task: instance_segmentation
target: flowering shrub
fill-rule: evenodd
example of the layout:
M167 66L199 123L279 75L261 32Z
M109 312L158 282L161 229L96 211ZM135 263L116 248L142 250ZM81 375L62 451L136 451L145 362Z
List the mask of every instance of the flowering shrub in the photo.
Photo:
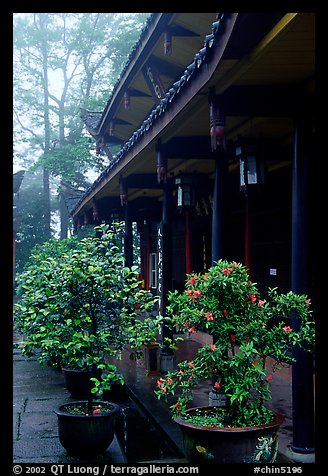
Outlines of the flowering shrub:
M206 274L188 274L184 292L170 292L168 297L167 322L173 329L191 334L199 330L213 335L213 344L205 345L199 349L194 360L180 362L177 370L158 380L155 392L159 398L172 398L176 401L170 406L173 417L182 416L187 419L185 412L193 397L193 391L203 380L212 379L214 392L222 393L226 401L224 411L218 407L217 415L210 418L218 426L249 426L268 423L274 419L274 413L265 406L271 397L270 382L276 369L294 361L291 350L296 345L310 352L314 345L314 324L310 307L310 300L304 295L299 295L292 292L281 294L275 289L269 289L267 299L262 299L255 283L250 281L246 268L239 263L219 260L216 265L211 267ZM291 329L291 313L296 312L300 324L298 329ZM266 370L268 356L274 361L272 373ZM176 343L171 341L172 347Z

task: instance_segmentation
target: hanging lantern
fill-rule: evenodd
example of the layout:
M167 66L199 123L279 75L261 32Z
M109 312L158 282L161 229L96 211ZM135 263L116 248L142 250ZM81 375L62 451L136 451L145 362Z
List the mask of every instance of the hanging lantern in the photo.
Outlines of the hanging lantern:
M193 182L192 177L188 176L182 176L182 175L175 178L175 182L177 193L177 207L179 211L186 207L190 207L194 205L194 195Z
M157 148L157 176L158 184L164 183L165 185L167 182L167 173L168 161L163 151L163 147L161 147L160 142L161 141L158 141Z
M164 33L164 55L168 56L171 55L172 51L172 34L171 29L168 28Z
M128 90L124 92L123 103L124 101L124 108L125 110L129 110L130 108L130 94Z
M214 151L218 146L222 146L225 150L225 117L221 114L215 97L210 98L210 128L211 146L211 150Z
M120 177L120 194L121 206L127 205L128 203L128 191L126 181L127 180L122 177Z
M239 160L240 182L240 190L246 192L251 187L265 183L264 182L264 160L260 153L258 141L246 141L245 139L239 138L235 150L235 157Z

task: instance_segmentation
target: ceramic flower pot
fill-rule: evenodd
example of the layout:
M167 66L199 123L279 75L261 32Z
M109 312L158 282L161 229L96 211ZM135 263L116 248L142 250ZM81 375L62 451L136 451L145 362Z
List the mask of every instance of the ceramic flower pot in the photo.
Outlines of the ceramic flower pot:
M276 413L276 419L272 423L256 426L231 428L208 427L195 425L185 421L180 417L175 420L182 432L184 449L186 457L190 462L199 464L204 463L271 463L275 461L277 455L278 445L278 440L277 433L279 428L283 421L283 416ZM197 408L192 408L186 412L193 415ZM212 407L198 407L198 411L200 410L205 411Z
M62 369L65 379L66 388L69 392L73 398L83 399L89 397L91 393L91 389L94 384L89 380L93 375L97 377L101 375L101 371L95 374L90 370L76 370L65 368Z
M58 418L58 430L60 443L70 455L78 457L86 457L104 453L113 441L115 428L115 420L120 411L120 407L112 402L96 401L93 402L93 414L77 413L82 405L85 410L87 407L87 401L78 401L76 402L70 402L59 406L54 412Z

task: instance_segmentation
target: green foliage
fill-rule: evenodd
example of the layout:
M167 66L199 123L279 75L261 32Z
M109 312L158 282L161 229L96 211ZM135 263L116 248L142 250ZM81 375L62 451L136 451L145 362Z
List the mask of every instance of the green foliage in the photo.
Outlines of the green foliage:
M20 344L23 354L28 355L36 354L41 363L77 369L101 369L103 378L94 382L98 392L108 389L111 381L121 380L121 376L116 376L108 359L110 355L117 356L126 344L141 345L153 339L158 328L153 322L157 299L148 291L141 289L136 266L128 269L124 264L124 258L121 247L123 227L123 223L114 223L110 225L102 225L94 228L95 235L79 239L75 237L60 241L52 240L35 249L23 272L17 276L18 282L17 292L19 300L15 307L15 327L25 338Z
M21 186L15 200L14 216L19 217L19 224L16 235L16 270L21 272L33 249L36 245L41 244L48 239L48 232L44 218L44 215L46 207L42 181L42 175L38 173L33 174L26 172ZM51 204L53 212L55 211L57 203L54 199Z
M267 357L274 361L274 370L284 365L293 363L292 348L299 347L310 352L314 347L314 324L310 307L310 300L304 295L300 295L290 292L280 295L276 289L269 289L267 301L261 299L256 284L251 282L244 266L235 262L220 260L204 274L189 274L184 292L170 292L168 297L167 322L172 328L192 334L198 330L210 333L213 337L213 344L201 347L193 361L184 361L178 365L178 371L169 372L166 378L159 379L156 391L158 398L176 397L177 402L171 406L173 416L183 415L193 397L193 390L206 379L212 379L215 391L223 394L227 400L223 422L226 426L250 426L271 421L272 413L265 405L271 399L270 381L274 377L266 371ZM298 327L292 330L290 319L293 313L297 316Z
M103 171L105 167L102 160L99 156L95 156L91 154L91 146L89 138L85 137L80 137L73 143L69 143L57 148L52 149L42 155L35 166L30 169L33 170L41 166L51 172L54 177L59 177L64 181L76 187L86 187L88 184L84 175L94 167L99 173Z
M43 193L53 193L52 181L54 177L59 177L72 186L83 187L87 186L86 171L101 172L107 164L102 157L95 155L95 144L90 137L86 138L83 134L84 125L80 117L80 107L88 108L93 111L103 111L112 90L149 14L145 13L14 13L13 17L14 127L14 155L26 169L41 167L51 174ZM40 204L41 221L46 221L45 230L50 229L48 201L44 200ZM34 236L42 236L38 229L34 229ZM35 220L33 226L39 221Z

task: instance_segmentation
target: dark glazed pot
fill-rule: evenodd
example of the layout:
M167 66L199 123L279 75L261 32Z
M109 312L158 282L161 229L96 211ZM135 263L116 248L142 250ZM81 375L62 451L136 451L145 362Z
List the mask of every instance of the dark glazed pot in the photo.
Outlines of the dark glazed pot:
M277 433L279 428L283 421L283 415L277 414L274 422L267 424L256 426L231 428L208 427L195 425L191 423L183 421L180 417L175 420L182 432L183 442L186 458L193 463L271 463L275 461L277 455L278 445L278 438ZM192 408L186 411L192 414L198 409ZM199 410L208 410L212 407L198 407Z
M104 453L112 442L114 437L115 425L115 420L120 410L119 406L111 402L95 401L95 404L104 404L108 407L106 413L85 415L83 414L73 414L68 411L82 403L87 404L87 401L67 402L54 411L58 418L58 430L60 443L70 455L83 458L99 454Z
M74 370L66 368L62 368L64 374L66 387L69 392L73 398L82 398L80 399L88 398L91 394L91 388L93 387L93 383L89 381L92 376L99 378L102 371L94 373L90 370Z

